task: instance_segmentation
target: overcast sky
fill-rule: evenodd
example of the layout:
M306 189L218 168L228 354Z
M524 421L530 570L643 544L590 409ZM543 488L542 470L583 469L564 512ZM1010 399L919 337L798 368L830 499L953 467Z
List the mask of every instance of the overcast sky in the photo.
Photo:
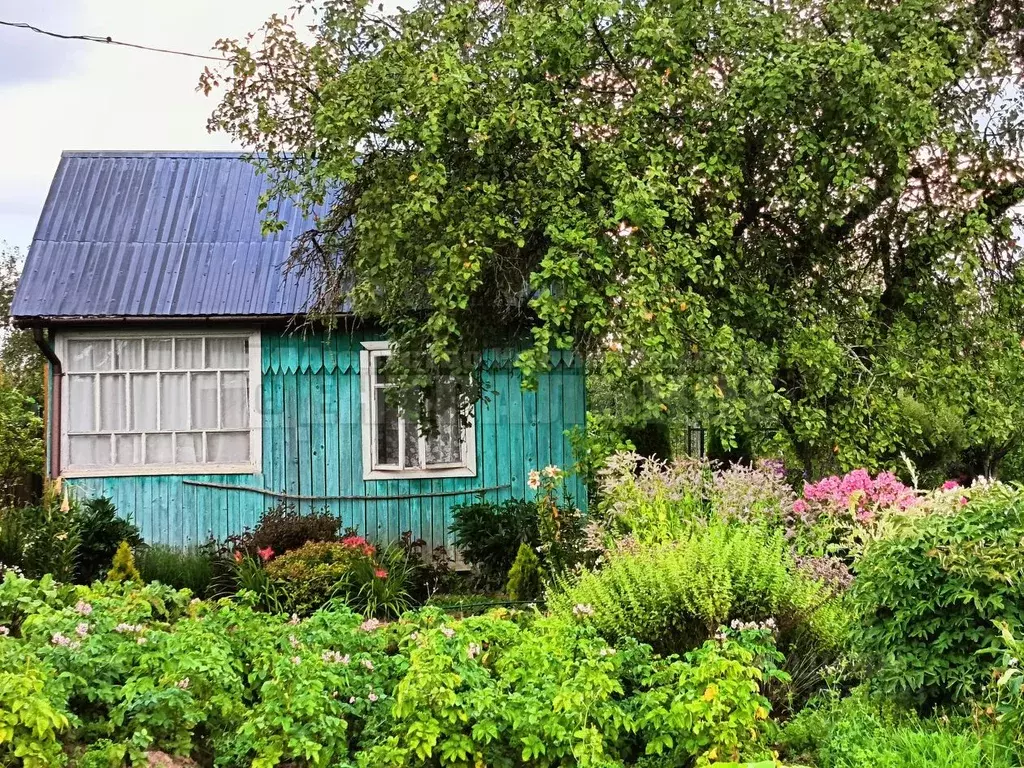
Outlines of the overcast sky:
M0 164L0 240L27 249L62 149L234 149L225 136L207 134L204 123L215 102L194 91L204 61L79 41L57 40L27 31L0 26L0 145L5 149ZM258 27L271 13L287 11L292 0L24 0L0 0L0 21L24 22L60 33L108 36L121 41L206 54L219 37L240 37Z

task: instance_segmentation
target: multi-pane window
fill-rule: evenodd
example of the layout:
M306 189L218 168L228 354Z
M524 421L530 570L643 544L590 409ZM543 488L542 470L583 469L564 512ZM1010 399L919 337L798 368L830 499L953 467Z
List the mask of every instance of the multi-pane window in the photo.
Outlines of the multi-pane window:
M259 340L256 334L173 335L69 336L64 339L62 360L64 368L63 465L68 472L102 473L107 471L149 473L154 469L166 471L253 471L258 458Z
M421 433L415 417L403 414L388 398L388 390L395 385L388 381L384 368L389 352L385 343L367 342L362 356L363 430L364 477L368 479L396 476L443 477L475 475L475 442L471 419L462 418L454 404L435 409L437 426L427 434Z

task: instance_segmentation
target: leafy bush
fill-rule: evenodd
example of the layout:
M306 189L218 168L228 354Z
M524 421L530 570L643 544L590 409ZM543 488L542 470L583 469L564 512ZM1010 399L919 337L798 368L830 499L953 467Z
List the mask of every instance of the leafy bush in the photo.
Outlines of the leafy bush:
M188 589L197 597L208 597L212 595L216 554L211 544L182 549L165 545L157 545L142 547L136 554L136 563L143 582L155 581L177 589Z
M132 581L141 583L142 579L136 565L132 549L127 541L122 541L118 547L112 561L112 565L107 574L107 581Z
M1016 631L1024 620L1024 603L1019 595L1024 574L1024 491L997 484L981 492L972 492L969 503L954 514L935 514L902 520L892 535L871 544L858 564L852 595L862 617L854 633L854 645L863 653L874 674L874 685L888 694L901 696L923 707L967 701L981 692L996 661L989 650L999 642L998 622L1005 622Z
M633 637L667 653L691 649L713 635L718 627L735 619L746 621L775 620L784 638L807 630L825 645L840 642L843 628L835 623L841 613L825 588L797 573L780 532L768 533L755 527L743 527L714 523L705 526L693 526L673 543L638 547L610 554L601 570L583 572L575 581L548 595L550 609L565 615L585 605L593 614L594 625L609 638Z
M769 706L760 688L774 674L774 651L759 632L713 639L683 658L662 659L632 640L611 647L585 619L501 613L455 621L432 609L410 614L389 625L366 621L344 608L318 612L306 620L264 614L237 602L204 603L159 585L99 582L76 590L76 603L41 601L24 620L19 636L0 637L0 669L33 668L28 687L17 675L15 696L32 700L34 731L24 742L44 756L41 765L58 765L64 752L84 753L92 765L129 760L143 762L145 750L160 750L179 757L202 756L204 763L221 765L388 766L433 766L467 760L487 766L632 765L647 755L673 765L768 757ZM76 723L74 732L63 730L61 715ZM34 712L43 712L53 727L40 726ZM0 713L12 699L0 698Z
M540 595L543 588L542 583L543 577L539 559L533 549L523 542L519 548L515 562L509 572L506 590L511 601L529 601L536 600Z
M42 663L17 643L0 637L0 763L6 766L20 765L26 768L49 768L65 764L66 760L59 739L60 732L68 728L70 720L66 706L52 684L52 670L46 669Z
M234 547L253 557L260 551L270 551L274 557L296 549L309 542L336 541L341 524L340 519L327 511L305 515L298 512L294 506L283 502L265 511L254 529L234 538L231 542Z
M510 499L499 504L482 501L453 507L451 530L455 547L461 552L464 560L476 569L481 586L486 589L501 589L521 543L525 543L532 547L540 545L537 507L533 502L517 499Z
M803 711L782 730L782 748L793 761L806 762L824 768L1008 768L1012 765L1005 750L991 731L981 731L967 725L957 728L945 722L923 720L883 702L873 700L860 691L843 700L829 699Z
M58 481L45 485L42 501L38 504L24 507L0 509L0 564L17 567L30 576L37 577L49 574L62 581L73 581L80 538L80 527L75 499L66 493Z
M361 561L373 565L374 548L362 539L349 538L342 542L310 542L267 563L266 572L271 579L287 583L286 589L289 609L302 613L309 613L319 608L334 597L347 595L351 588L349 579L352 572Z
M126 541L133 550L142 544L142 538L138 529L130 520L119 517L116 508L108 498L99 497L84 501L77 506L76 514L79 537L79 543L76 558L76 581L80 583L89 583L98 578L102 577L122 541Z

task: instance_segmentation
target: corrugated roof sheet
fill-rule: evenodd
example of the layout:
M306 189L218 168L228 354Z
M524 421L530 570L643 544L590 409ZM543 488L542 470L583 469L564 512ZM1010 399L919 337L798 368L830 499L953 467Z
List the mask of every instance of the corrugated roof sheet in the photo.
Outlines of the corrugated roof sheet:
M289 200L281 203L280 217L288 223L282 231L263 237L256 204L267 183L239 154L191 152L65 152L56 171L13 302L12 315L23 323L36 319L233 316L288 316L306 311L310 294L309 282L282 270L295 238L313 225Z

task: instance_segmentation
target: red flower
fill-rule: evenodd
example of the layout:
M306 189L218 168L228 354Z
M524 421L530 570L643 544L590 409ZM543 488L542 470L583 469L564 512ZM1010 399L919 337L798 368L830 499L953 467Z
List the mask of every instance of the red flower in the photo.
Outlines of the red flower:
M243 553L239 550L234 550L234 558L235 562L240 564L243 559Z
M264 562L266 562L273 558L275 553L269 545L268 547L258 550L259 558Z
M361 551L366 557L372 557L375 553L375 547L364 538L356 535L351 535L341 540L341 544L347 548Z
M377 568L375 571L375 577L382 579L386 579L388 576L388 571L383 568Z

